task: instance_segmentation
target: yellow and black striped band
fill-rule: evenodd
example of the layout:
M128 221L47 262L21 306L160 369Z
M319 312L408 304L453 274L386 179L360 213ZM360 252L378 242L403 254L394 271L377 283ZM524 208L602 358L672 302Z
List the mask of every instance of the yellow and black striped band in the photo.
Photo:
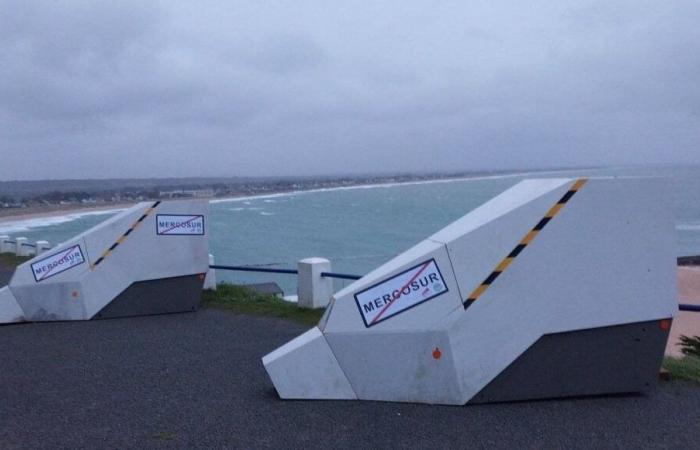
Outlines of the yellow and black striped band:
M150 215L161 202L162 201L156 201L152 206L147 209L144 213L137 221L133 223L129 229L115 242L106 250L102 254L95 262L95 263L91 265L91 269L93 270L116 249L119 245L123 243L130 234Z
M584 185L587 181L586 177L577 180L558 202L548 210L544 217L531 229L519 243L496 267L491 273L468 297L463 304L465 310L483 294L498 277L502 273L511 265L513 261L535 238L538 234L562 209L567 203Z

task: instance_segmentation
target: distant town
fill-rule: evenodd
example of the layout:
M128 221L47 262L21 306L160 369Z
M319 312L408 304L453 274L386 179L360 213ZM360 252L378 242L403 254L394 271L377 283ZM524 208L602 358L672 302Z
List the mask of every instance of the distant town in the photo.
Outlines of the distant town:
M92 180L0 181L0 215L12 215L20 213L37 211L114 205L160 199L199 198L224 198L350 186L386 183L395 183L480 176L508 173L504 171L490 172L466 172L443 174L402 174L367 176L276 178L215 178Z

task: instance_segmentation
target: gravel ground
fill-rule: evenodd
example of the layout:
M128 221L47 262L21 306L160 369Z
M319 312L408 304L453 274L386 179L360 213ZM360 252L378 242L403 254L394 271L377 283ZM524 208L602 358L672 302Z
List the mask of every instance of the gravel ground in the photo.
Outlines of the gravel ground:
M8 325L0 327L0 448L195 448L307 448L311 447L358 448L419 448L484 447L537 448L660 447L697 448L700 444L700 388L679 382L664 383L648 396L620 396L454 407L350 401L280 401L260 362L260 357L305 330L303 326L279 319L247 316L207 308L195 313L94 321Z

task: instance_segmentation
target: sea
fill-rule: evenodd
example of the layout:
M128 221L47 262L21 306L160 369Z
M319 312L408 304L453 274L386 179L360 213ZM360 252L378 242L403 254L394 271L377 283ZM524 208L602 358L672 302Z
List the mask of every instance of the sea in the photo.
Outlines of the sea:
M270 268L295 268L298 260L313 256L325 257L331 261L334 272L362 275L395 256L523 179L540 177L617 176L661 176L670 178L673 184L677 256L700 255L700 166L636 167L527 172L456 179L450 179L344 187L236 198L211 200L211 226L210 247L217 264L252 266ZM43 218L36 218L0 223L0 234L8 234L14 237L25 236L31 241L46 240L52 243L61 242L101 222L119 210L83 212ZM292 275L225 271L217 271L217 281L245 284L274 281L289 295L296 293L296 277ZM336 288L341 288L350 281L336 280Z

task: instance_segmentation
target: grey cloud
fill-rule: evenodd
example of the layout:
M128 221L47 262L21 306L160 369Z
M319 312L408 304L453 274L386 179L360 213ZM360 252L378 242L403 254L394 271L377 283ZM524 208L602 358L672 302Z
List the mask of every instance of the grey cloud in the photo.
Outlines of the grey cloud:
M489 3L411 1L374 3L301 1L292 5L255 2L169 2L20 1L0 4L0 178L66 177L62 166L80 167L78 176L258 175L308 174L397 170L444 170L603 164L660 163L700 163L700 87L696 81L700 75L700 6L689 0L669 3L651 1L577 2L575 6L553 1ZM26 165L39 168L24 172Z

